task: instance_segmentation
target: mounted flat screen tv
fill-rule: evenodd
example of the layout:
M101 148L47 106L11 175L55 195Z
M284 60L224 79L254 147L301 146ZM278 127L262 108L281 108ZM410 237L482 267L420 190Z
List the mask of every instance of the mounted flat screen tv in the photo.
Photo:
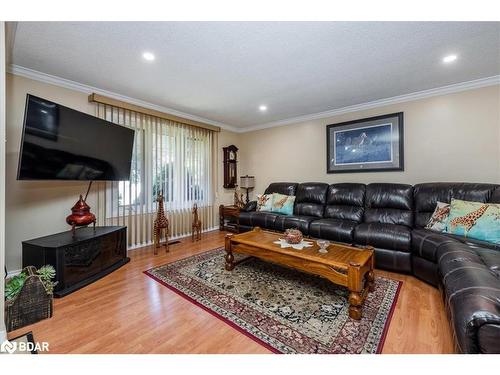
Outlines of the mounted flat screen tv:
M97 180L120 181L129 180L130 176L134 137L134 130L121 126L69 108L45 99L28 94L26 102L20 156L18 167L18 180L83 180L88 181Z

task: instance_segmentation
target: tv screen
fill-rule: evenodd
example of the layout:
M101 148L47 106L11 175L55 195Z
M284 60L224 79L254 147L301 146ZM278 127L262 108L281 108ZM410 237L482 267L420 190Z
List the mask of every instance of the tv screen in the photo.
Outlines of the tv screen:
M18 173L18 180L99 180L120 181L129 180L135 130L115 124L38 97L27 94Z

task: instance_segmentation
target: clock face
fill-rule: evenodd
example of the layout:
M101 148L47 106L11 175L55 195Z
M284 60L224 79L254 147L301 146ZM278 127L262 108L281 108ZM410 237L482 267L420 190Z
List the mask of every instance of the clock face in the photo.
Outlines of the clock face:
M229 159L231 160L235 160L235 153L232 151L230 151L229 154Z

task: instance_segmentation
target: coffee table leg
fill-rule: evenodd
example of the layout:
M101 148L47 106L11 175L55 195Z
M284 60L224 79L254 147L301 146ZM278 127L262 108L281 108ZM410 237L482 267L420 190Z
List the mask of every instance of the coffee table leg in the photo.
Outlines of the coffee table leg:
M227 234L225 238L225 249L226 253L225 258L225 268L228 272L233 270L235 266L234 261L234 256L232 252L231 244L231 240L232 234Z
M375 289L375 278L373 270L370 270L366 275L366 281L369 292L373 292Z
M362 315L362 313L361 306L363 302L363 298L361 293L353 291L351 291L349 297L349 317L356 320L360 320Z

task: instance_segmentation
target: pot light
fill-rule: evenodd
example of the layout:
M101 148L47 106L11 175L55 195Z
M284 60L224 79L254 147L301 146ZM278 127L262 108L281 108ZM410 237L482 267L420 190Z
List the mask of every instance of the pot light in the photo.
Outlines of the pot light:
M152 61L155 60L155 55L153 53L149 52L144 52L142 55L143 58L148 61Z
M259 107L259 111L263 112L267 111L267 106L265 105L260 105Z
M445 63L450 63L456 60L457 59L457 55L453 54L452 55L448 55L443 58L442 61Z

